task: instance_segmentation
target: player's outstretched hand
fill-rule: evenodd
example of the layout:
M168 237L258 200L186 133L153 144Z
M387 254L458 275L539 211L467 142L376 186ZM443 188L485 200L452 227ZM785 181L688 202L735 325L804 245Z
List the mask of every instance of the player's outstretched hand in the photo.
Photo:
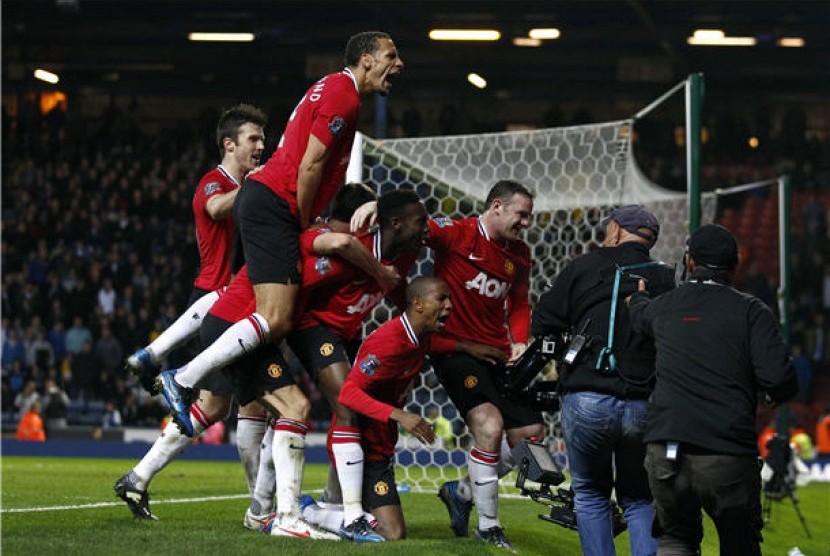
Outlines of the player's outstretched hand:
M350 223L351 232L354 233L368 228L375 224L377 216L377 201L370 201L360 206L353 214Z
M391 417L400 423L403 428L417 438L421 443L426 445L431 444L435 441L435 434L432 425L421 416L401 409L397 409L392 413Z
M496 364L505 361L505 354L503 350L494 346L465 341L459 339L456 343L456 350L466 353L477 359L485 361L492 364Z

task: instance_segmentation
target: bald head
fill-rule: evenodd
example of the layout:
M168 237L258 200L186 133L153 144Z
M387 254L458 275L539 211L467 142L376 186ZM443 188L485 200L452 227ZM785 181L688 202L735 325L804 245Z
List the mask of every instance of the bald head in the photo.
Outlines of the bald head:
M408 286L406 292L406 300L407 308L411 307L415 301L425 299L437 288L446 283L440 278L432 276L422 276L414 279Z

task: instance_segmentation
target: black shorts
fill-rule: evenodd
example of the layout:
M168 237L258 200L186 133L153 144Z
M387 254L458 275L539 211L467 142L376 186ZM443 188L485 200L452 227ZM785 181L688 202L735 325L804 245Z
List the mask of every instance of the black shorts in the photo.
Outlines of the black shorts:
M432 364L439 380L462 417L466 418L468 412L479 405L489 402L496 406L501 412L505 430L512 429L544 422L541 413L525 406L505 396L502 378L505 372L503 364L494 365L480 360L464 353L454 352L450 354L432 357Z
M269 283L300 284L300 251L299 244L300 226L296 217L291 213L287 202L265 185L249 178L244 183L238 194L234 204L234 216L238 240L241 244L245 263L252 284Z
M230 383L240 405L246 405L261 398L264 394L296 383L294 376L283 356L277 344L268 343L245 355L225 368L219 373L212 374L223 374ZM211 343L233 324L219 318L209 313L204 319L201 329L201 339L207 346Z
M287 343L311 377L316 383L320 369L339 362L345 362L350 368L360 343L356 341L345 341L321 324L312 327L292 332L287 339Z
M381 461L365 461L364 466L362 501L364 510L371 512L373 509L385 506L400 506L400 499L394 475L394 460L389 459Z

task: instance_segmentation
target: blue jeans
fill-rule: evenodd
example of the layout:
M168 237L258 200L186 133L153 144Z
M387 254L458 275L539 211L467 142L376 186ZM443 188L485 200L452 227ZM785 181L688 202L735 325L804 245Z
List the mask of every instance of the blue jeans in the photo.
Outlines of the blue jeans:
M626 400L594 392L566 393L562 400L561 419L571 473L580 542L584 555L615 555L610 507L611 490L616 488L616 498L622 509L629 531L632 556L655 555L658 541L652 537L651 530L654 513L644 462L646 446L643 442L648 404L647 400Z

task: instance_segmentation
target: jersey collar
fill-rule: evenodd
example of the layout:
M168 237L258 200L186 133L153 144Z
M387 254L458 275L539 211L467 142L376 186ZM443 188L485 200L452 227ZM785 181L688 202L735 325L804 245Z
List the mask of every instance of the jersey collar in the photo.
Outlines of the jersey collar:
M382 247L381 238L381 230L379 226L374 235L373 240L373 254L376 260L382 261L382 254L381 245Z
M355 87L355 89L359 94L359 90L356 78L352 71L349 67L345 67L347 68L344 68L343 73L347 74L351 79Z
M217 167L218 170L230 180L235 184L238 186L240 185L235 178L231 175L229 171L220 164Z
M406 313L403 313L400 318L403 325L405 331L410 341L413 345L418 346L419 342L418 338L413 329Z

